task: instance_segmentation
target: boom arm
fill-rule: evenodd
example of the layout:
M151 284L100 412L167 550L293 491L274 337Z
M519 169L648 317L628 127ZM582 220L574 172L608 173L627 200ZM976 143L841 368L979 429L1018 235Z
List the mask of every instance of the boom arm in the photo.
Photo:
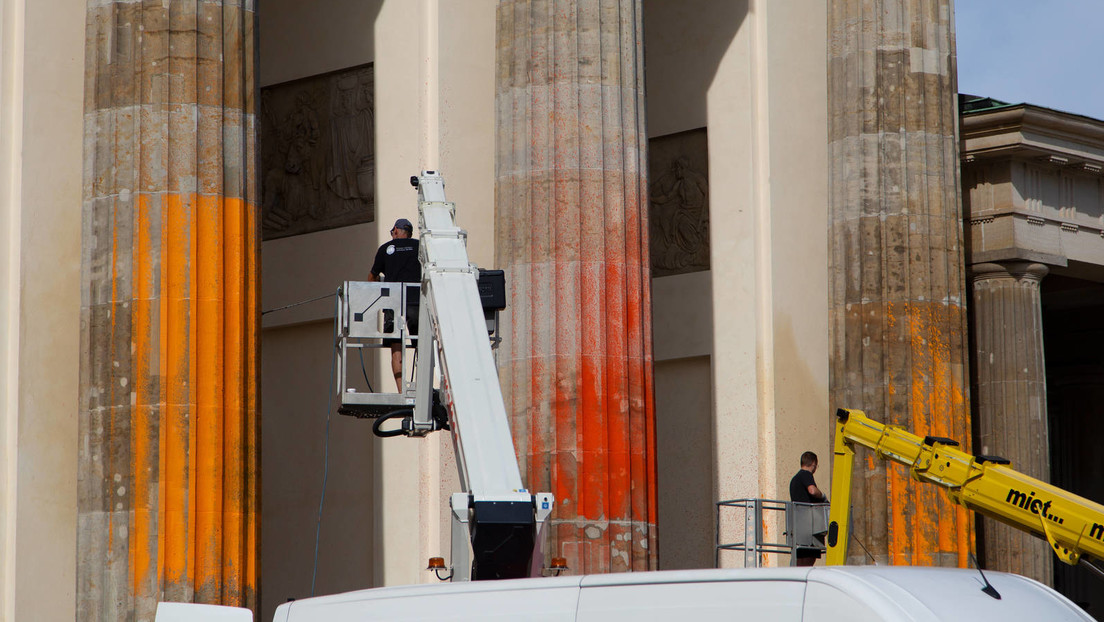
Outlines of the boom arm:
M540 525L552 509L551 493L532 494L523 488L496 367L489 344L485 319L477 287L477 268L468 261L465 232L454 224L455 205L445 200L443 177L428 171L411 181L418 187L421 238L419 250L423 273L420 314L423 335L419 343L413 435L434 429L431 407L433 345L436 341L442 371L444 400L449 412L461 484L467 495L453 495L453 512L458 522L467 524L475 558L472 570L472 579L517 578L533 574L532 559ZM462 576L460 544L453 539L453 577Z
M469 263L466 247L466 233L453 223L454 205L445 201L443 181L439 175L423 174L418 183L421 226L420 251L423 270L421 315L433 329L446 388L458 453L457 457L462 485L479 497L490 494L513 496L528 502L529 494L523 489L512 439L510 434L497 371L488 342L486 325L477 287L477 269ZM429 376L419 375L418 389L425 391L415 399L416 412L431 404ZM430 416L416 413L415 424L430 420ZM419 353L419 363L430 363L433 357Z
M909 467L911 476L918 481L929 482L945 488L951 501L987 516L1045 539L1063 562L1075 565L1085 557L1104 561L1104 506L1013 470L1006 459L984 456L974 456L956 448L958 443L950 439L935 437L919 437L901 429L871 420L860 410L839 409L837 413L832 489L835 500L831 506L826 560L829 565L841 565L846 561L849 527L851 479L856 445L872 449L879 458L890 460Z
M410 180L418 191L421 239L418 247L423 279L418 289L407 284L347 281L338 293L338 349L341 413L359 417L378 418L372 428L379 437L405 436L420 437L441 429L451 429L462 491L452 495L452 580L516 578L541 574L542 561L539 554L540 531L552 510L553 494L531 493L523 487L489 336L493 323L486 314L495 313L505 305L501 274L486 274L487 282L479 281L479 270L468 261L466 233L454 223L455 205L445 200L444 181L436 172L426 171ZM347 384L347 356L350 351L385 345L387 339L417 342L417 362L413 382L403 382L398 393L359 392ZM408 296L419 295L419 337L408 334ZM434 364L439 361L441 369L441 390L434 391ZM401 427L383 430L381 424L401 417Z

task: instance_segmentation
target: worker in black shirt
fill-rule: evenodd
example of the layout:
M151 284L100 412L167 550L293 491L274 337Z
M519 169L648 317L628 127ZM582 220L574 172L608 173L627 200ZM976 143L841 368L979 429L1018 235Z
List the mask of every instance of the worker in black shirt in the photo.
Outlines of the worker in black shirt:
M790 498L792 502L811 503L822 503L827 502L827 496L817 487L814 477L818 464L818 458L814 452L806 451L800 457L800 469L791 480L789 486ZM820 555L819 549L798 548L796 566L812 566Z
M392 239L378 248L369 276L369 281L378 281L421 284L421 268L419 258L419 241L412 238L413 226L409 220L400 217L395 223L390 232ZM392 353L392 368L398 390L402 392L402 342L398 339L385 339L384 344L389 345ZM411 334L416 335L418 327L418 290L410 287L407 291L406 320ZM385 332L394 330L393 316L385 313Z

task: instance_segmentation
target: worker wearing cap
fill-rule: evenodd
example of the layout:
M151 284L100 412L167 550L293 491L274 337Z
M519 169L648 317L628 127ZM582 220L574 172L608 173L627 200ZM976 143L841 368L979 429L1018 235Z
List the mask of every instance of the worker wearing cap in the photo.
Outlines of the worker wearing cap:
M369 276L369 281L381 281L399 283L421 283L421 268L419 258L419 241L413 238L413 225L408 219L400 218L395 223L390 232L392 239L378 248ZM384 344L390 346L392 354L392 368L398 390L402 392L402 342L398 339L384 339ZM418 290L410 287L407 291L406 322L411 334L416 336L418 327ZM393 317L389 314L385 314L385 333L394 330Z

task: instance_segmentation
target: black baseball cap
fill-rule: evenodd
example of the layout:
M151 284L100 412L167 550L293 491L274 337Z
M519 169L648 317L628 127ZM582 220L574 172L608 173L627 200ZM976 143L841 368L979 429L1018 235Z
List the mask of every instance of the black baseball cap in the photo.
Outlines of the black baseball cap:
M393 229L403 229L409 232L413 233L413 226L409 219L401 218L396 220Z

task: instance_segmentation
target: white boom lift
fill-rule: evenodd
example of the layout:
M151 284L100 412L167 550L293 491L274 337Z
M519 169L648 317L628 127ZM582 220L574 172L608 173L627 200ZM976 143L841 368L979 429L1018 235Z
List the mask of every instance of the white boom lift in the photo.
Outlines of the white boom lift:
M553 497L550 493L531 493L523 487L488 333L488 312L492 315L505 306L501 272L480 281L478 269L469 262L465 232L455 224L455 204L446 201L443 177L431 170L410 179L418 191L422 280L420 288L397 283L346 282L339 294L339 372L342 414L378 418L374 427L378 436L422 436L439 429L451 429L462 491L451 496L452 515L451 580L517 578L540 575L542 563L539 553L540 529L552 509ZM417 348L414 382L404 382L402 394L360 393L347 387L347 356L350 350L378 343L381 337L416 342ZM406 320L417 295L420 335L410 335ZM433 388L435 355L440 363L441 391ZM395 418L402 418L401 428L383 431L380 424ZM392 330L381 319L386 316L394 318ZM469 563L468 542L475 559Z

